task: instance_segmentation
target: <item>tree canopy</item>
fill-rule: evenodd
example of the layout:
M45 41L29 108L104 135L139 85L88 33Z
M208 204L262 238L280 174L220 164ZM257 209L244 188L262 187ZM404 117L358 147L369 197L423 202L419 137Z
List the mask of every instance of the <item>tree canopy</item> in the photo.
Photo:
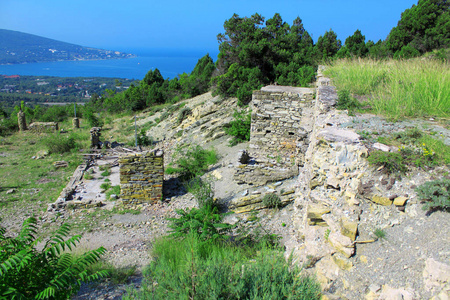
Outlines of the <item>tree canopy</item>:
M450 5L450 0L419 0L417 5L413 5L410 9L406 9L402 14L397 26L392 29L386 41L387 47L396 56L404 57L417 56L423 53L435 49L450 47L450 13L449 9Z
M277 12L272 18L267 20L259 14L255 14L250 17L239 17L236 13L224 23L225 32L218 35L220 53L216 65L220 75L213 79L216 93L226 96L238 96L240 103L247 103L251 98L252 91L266 84L275 83L286 85L306 85L314 79L315 67L313 55L313 40L302 24L302 20L298 17L294 20L292 26L283 21Z

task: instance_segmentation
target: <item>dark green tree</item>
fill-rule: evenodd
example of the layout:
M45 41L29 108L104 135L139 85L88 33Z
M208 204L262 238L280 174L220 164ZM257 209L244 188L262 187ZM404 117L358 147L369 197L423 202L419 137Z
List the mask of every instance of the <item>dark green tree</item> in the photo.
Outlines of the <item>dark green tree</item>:
M417 55L434 49L450 47L450 14L449 10L450 4L450 0L419 0L418 5L413 5L410 9L406 9L402 14L397 26L392 29L387 39L387 48L394 53L399 52L396 57L404 57L408 55ZM403 47L408 47L402 50Z
M330 31L326 31L324 35L319 37L317 43L314 48L314 51L316 59L320 60L324 60L328 58L332 58L338 52L341 47L341 42L338 38L337 40L337 35L334 31L330 29Z
M345 45L338 52L338 56L341 57L352 57L350 56L359 57L365 57L368 51L365 41L365 37L359 29L355 31L353 35L348 37L345 41Z
M292 26L283 21L280 15L276 14L265 22L261 15L256 14L249 18L242 18L235 14L231 19L224 22L225 33L218 35L220 53L216 65L219 71L219 75L213 79L215 93L225 96L237 96L240 104L246 104L251 98L252 92L264 85L277 82L281 84L296 85L304 85L310 83L314 78L310 71L315 68L313 56L313 40L304 28L300 18L295 19Z

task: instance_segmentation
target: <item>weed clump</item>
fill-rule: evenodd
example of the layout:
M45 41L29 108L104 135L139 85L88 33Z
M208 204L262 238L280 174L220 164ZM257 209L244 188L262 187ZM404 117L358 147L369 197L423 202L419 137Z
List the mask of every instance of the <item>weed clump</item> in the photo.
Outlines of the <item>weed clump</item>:
M197 146L188 148L187 150L178 149L175 156L178 157L175 161L176 167L171 167L166 168L166 174L173 174L178 173L182 181L187 182L192 179L200 176L207 172L209 166L216 163L218 160L218 155L214 149L208 150L203 149L201 146L197 145Z
M353 114L355 109L357 109L361 107L361 103L353 97L351 96L349 91L347 90L342 90L338 92L338 99L337 103L336 108L342 110L349 110L349 114Z
M242 142L249 141L250 139L251 117L251 113L247 113L247 114L243 111L235 111L233 115L233 120L224 127L225 133L229 135L233 136L233 138L230 142L230 146L233 146L237 144Z
M49 152L49 153L60 154L70 152L74 149L77 149L77 144L75 138L72 136L67 136L57 133L58 134L53 134L44 139L43 143L47 148Z
M401 173L405 173L408 169L404 161L403 156L399 153L391 152L375 151L370 154L368 158L369 164L374 165L380 167L384 167L389 173L393 173L397 172Z
M374 231L375 236L379 239L384 239L386 235L386 233L383 229L379 228L376 228Z
M434 210L438 209L445 210L450 210L450 179L443 179L426 182L415 189L419 198L420 199L425 202L423 209L426 210Z
M192 111L189 107L186 107L182 108L178 115L177 121L177 125L180 125L191 113L192 115Z
M282 205L280 197L276 194L274 193L270 193L263 196L262 202L266 207L271 208L278 208Z

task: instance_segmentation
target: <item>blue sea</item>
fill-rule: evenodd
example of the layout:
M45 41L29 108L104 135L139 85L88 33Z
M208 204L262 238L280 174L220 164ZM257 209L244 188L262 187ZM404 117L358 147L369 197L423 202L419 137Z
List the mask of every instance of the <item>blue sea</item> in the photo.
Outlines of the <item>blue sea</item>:
M158 69L164 78L174 78L179 74L191 72L199 59L205 55L208 51L192 50L162 49L133 49L124 52L135 54L137 57L125 59L97 60L93 61L65 61L51 62L33 63L13 65L0 65L0 75L23 75L46 76L71 77L108 77L134 79L141 80L149 70ZM216 60L218 51L214 50L209 52L214 61Z

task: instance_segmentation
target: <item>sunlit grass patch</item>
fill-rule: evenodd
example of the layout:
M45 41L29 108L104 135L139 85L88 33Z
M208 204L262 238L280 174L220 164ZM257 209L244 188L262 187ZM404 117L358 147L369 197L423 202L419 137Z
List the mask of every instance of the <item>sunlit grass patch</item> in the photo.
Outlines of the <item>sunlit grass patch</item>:
M374 113L386 116L392 119L397 119L407 117L435 117L448 118L450 114L450 68L449 63L438 60L417 58L409 60L386 60L378 61L370 59L347 59L337 60L327 67L325 74L331 77L338 90L347 90L354 94L369 96L367 101Z

